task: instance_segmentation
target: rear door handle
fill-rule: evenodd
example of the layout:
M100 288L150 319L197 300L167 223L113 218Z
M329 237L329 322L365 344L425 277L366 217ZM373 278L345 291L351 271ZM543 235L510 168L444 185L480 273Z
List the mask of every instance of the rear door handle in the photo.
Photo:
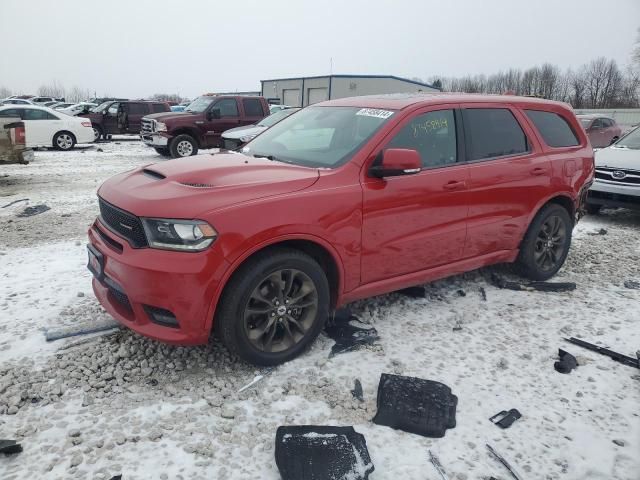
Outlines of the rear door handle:
M446 190L454 190L465 187L466 183L463 181L457 181L453 180L445 184L443 187Z
M536 167L530 171L531 175L536 176L544 175L548 172L546 168L538 167Z

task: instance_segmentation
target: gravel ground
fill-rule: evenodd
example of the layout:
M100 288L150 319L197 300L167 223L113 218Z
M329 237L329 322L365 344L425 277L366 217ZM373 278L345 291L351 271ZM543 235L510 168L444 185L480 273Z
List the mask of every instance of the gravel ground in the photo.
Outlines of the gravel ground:
M625 288L625 280L640 280L639 213L612 211L584 219L576 229L571 254L557 280L577 282L576 291L563 293L519 292L498 289L488 282L489 270L476 271L427 285L425 299L392 294L352 304L353 312L378 330L381 340L372 347L328 358L333 341L323 335L303 357L272 370L259 370L232 358L220 344L187 348L162 345L125 330L46 343L41 329L108 322L109 317L92 296L85 255L85 230L97 213L95 190L101 181L118 172L160 160L153 150L124 139L68 153L48 151L36 152L36 160L30 166L6 166L0 173L0 206L25 198L30 199L0 210L0 438L16 438L24 444L23 454L0 457L0 479L108 479L119 473L126 479L279 479L274 459L275 429L284 424L352 425L365 436L375 469L371 480L439 478L428 461L427 449L436 452L451 479L509 478L507 472L486 454L484 443L490 443L516 466L524 479L640 479L640 372L562 341L562 337L577 336L631 354L640 348L638 313L640 290ZM459 398L456 426L442 439L428 439L371 424L376 408L376 392L380 373L397 373L445 382ZM557 374L552 368L559 346L579 357L580 366L569 375ZM518 408L524 417L507 430L500 430L487 419L502 409ZM25 207L45 204L52 209L34 217L18 218ZM350 392L356 378L363 382L364 402L354 399Z

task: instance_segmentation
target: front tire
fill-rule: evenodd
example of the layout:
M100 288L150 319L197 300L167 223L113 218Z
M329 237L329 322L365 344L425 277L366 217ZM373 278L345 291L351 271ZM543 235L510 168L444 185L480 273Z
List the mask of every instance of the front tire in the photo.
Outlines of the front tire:
M63 131L55 134L53 140L53 147L58 150L66 151L71 150L75 146L76 142L75 136L69 132Z
M169 149L172 158L179 158L191 156L197 154L198 150L198 146L196 140L189 135L183 134L177 136L171 141Z
M532 222L522 242L519 256L517 260L517 270L524 277L538 281L544 281L554 276L563 265L568 254L571 242L573 223L567 210L558 204L548 204L540 210Z
M263 366L277 365L297 357L313 342L322 330L329 313L330 298L328 282L325 273L313 258L297 250L281 248L252 258L239 268L228 283L220 300L215 320L216 333L231 353L252 364Z
M171 155L169 149L170 148L154 148L155 151L159 154L163 156L168 157Z

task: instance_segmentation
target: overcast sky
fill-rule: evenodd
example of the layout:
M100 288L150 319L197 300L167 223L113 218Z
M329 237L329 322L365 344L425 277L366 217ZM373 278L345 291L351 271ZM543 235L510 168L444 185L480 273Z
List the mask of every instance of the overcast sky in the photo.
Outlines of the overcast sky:
M0 0L0 31L3 37L0 58L0 84L19 93L35 93L38 86L55 80L69 87L76 85L99 93L136 98L162 92L192 96L211 91L260 90L260 79L328 74L332 58L334 73L381 74L424 78L493 72L512 67L524 68L549 61L562 67L576 67L598 56L613 58L623 65L628 64L640 21L640 0L482 0L252 0L153 0Z

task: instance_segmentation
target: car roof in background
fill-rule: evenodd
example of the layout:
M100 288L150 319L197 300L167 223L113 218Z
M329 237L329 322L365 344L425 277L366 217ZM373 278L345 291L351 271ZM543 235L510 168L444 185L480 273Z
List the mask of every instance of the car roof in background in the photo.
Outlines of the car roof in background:
M615 119L607 115L595 114L577 114L576 116L579 118L589 119L604 118L615 121Z
M532 97L507 95L473 94L432 92L434 93L413 93L391 94L359 96L326 101L313 105L324 106L342 106L399 110L412 106L448 103L463 103L486 102L547 106L552 105L559 106L563 108L571 108L566 103Z

